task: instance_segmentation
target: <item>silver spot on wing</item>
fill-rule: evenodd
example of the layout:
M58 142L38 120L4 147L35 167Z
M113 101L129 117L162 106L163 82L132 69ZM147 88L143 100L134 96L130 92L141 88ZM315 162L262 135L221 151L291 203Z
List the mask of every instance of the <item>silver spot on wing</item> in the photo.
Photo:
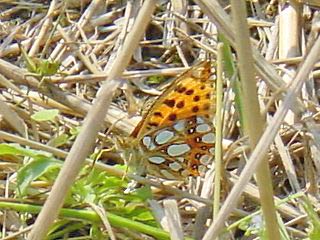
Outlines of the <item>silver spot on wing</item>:
M148 160L152 163L156 164L160 164L166 161L165 158L158 156L152 156L154 157L149 157Z
M167 170L160 170L161 175L168 179L177 179L175 178L177 177L172 174Z
M202 157L201 155L200 161L202 164L207 165L209 164L212 158L212 156L207 155L203 155Z
M160 145L164 144L168 142L174 137L174 133L170 131L166 130L165 130L158 132L155 138L155 140L156 144Z
M197 124L201 124L205 123L204 119L201 117L197 116L196 120Z
M179 121L173 125L173 127L177 132L181 132L184 131L185 127L185 121L183 120L181 120Z
M156 147L152 140L153 139L149 136L144 136L142 140L142 144L149 150L152 150Z
M181 176L186 177L188 177L190 175L188 170L184 170L181 172Z
M215 148L210 148L209 151L213 156L215 152Z
M176 156L180 156L186 153L191 150L190 146L187 144L177 144L173 145L170 145L167 149L167 151L169 155L174 157Z
M215 141L215 135L212 133L208 133L202 136L202 142L207 143L214 143Z
M196 132L199 133L203 133L207 132L211 130L211 126L209 124L203 123L205 124L201 124L196 127Z
M183 168L182 167L178 162L172 162L174 163L170 163L169 166L171 170L176 171L178 171Z
M207 173L208 168L204 165L200 165L198 168L198 169L200 176L203 176L204 178L206 171Z
M142 140L143 145L147 148L149 148L151 144L152 141L150 136L144 136Z

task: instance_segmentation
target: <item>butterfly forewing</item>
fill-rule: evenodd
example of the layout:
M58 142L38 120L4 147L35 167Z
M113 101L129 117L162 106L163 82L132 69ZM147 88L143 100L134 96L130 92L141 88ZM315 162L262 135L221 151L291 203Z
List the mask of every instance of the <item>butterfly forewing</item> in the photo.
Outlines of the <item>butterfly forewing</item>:
M133 160L134 169L142 168L152 175L172 179L184 177L190 175L195 176L199 176L199 168L206 165L212 160L215 138L213 124L212 124L215 106L214 82L210 79L211 73L211 67L209 62L202 62L184 73L175 80L172 84L153 104L131 135L131 137L136 138L140 155L141 160ZM143 164L143 166L137 166L137 164Z

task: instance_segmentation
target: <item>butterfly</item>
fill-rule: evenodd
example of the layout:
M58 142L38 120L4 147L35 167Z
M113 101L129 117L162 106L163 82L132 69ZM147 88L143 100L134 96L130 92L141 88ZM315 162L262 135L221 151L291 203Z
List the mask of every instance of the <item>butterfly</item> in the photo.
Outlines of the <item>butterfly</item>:
M209 61L204 61L197 64L176 78L173 82L151 106L131 134L127 142L125 157L130 171L136 174L141 175L147 173L153 176L168 179L182 179L188 176L198 176L206 170L207 166L213 159L215 138L213 121L215 106L215 88L213 79L211 79L211 65Z

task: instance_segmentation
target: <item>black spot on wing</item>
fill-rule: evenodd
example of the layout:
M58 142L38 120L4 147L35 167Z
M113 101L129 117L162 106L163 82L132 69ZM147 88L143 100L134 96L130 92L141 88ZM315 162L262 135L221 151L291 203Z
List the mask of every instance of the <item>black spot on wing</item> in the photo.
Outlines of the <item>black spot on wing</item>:
M173 99L166 99L163 103L169 107L172 108L175 106L175 100Z

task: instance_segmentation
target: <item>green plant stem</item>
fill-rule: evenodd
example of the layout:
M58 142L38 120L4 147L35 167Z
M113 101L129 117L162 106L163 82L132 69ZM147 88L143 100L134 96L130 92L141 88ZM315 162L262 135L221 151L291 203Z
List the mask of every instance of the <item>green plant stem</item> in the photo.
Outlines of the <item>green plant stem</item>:
M166 232L158 228L153 227L121 217L111 213L107 213L107 217L111 225L115 227L122 227L137 231L154 237L157 239L170 239L170 235ZM101 223L100 217L94 211L79 209L70 209L62 208L60 211L59 216L62 217L72 218L73 219L89 221L95 223ZM25 212L33 214L38 214L41 210L43 206L38 206L34 205L17 203L7 202L0 202L0 209L7 209L14 210L20 212ZM184 238L187 240L191 240L193 238Z

